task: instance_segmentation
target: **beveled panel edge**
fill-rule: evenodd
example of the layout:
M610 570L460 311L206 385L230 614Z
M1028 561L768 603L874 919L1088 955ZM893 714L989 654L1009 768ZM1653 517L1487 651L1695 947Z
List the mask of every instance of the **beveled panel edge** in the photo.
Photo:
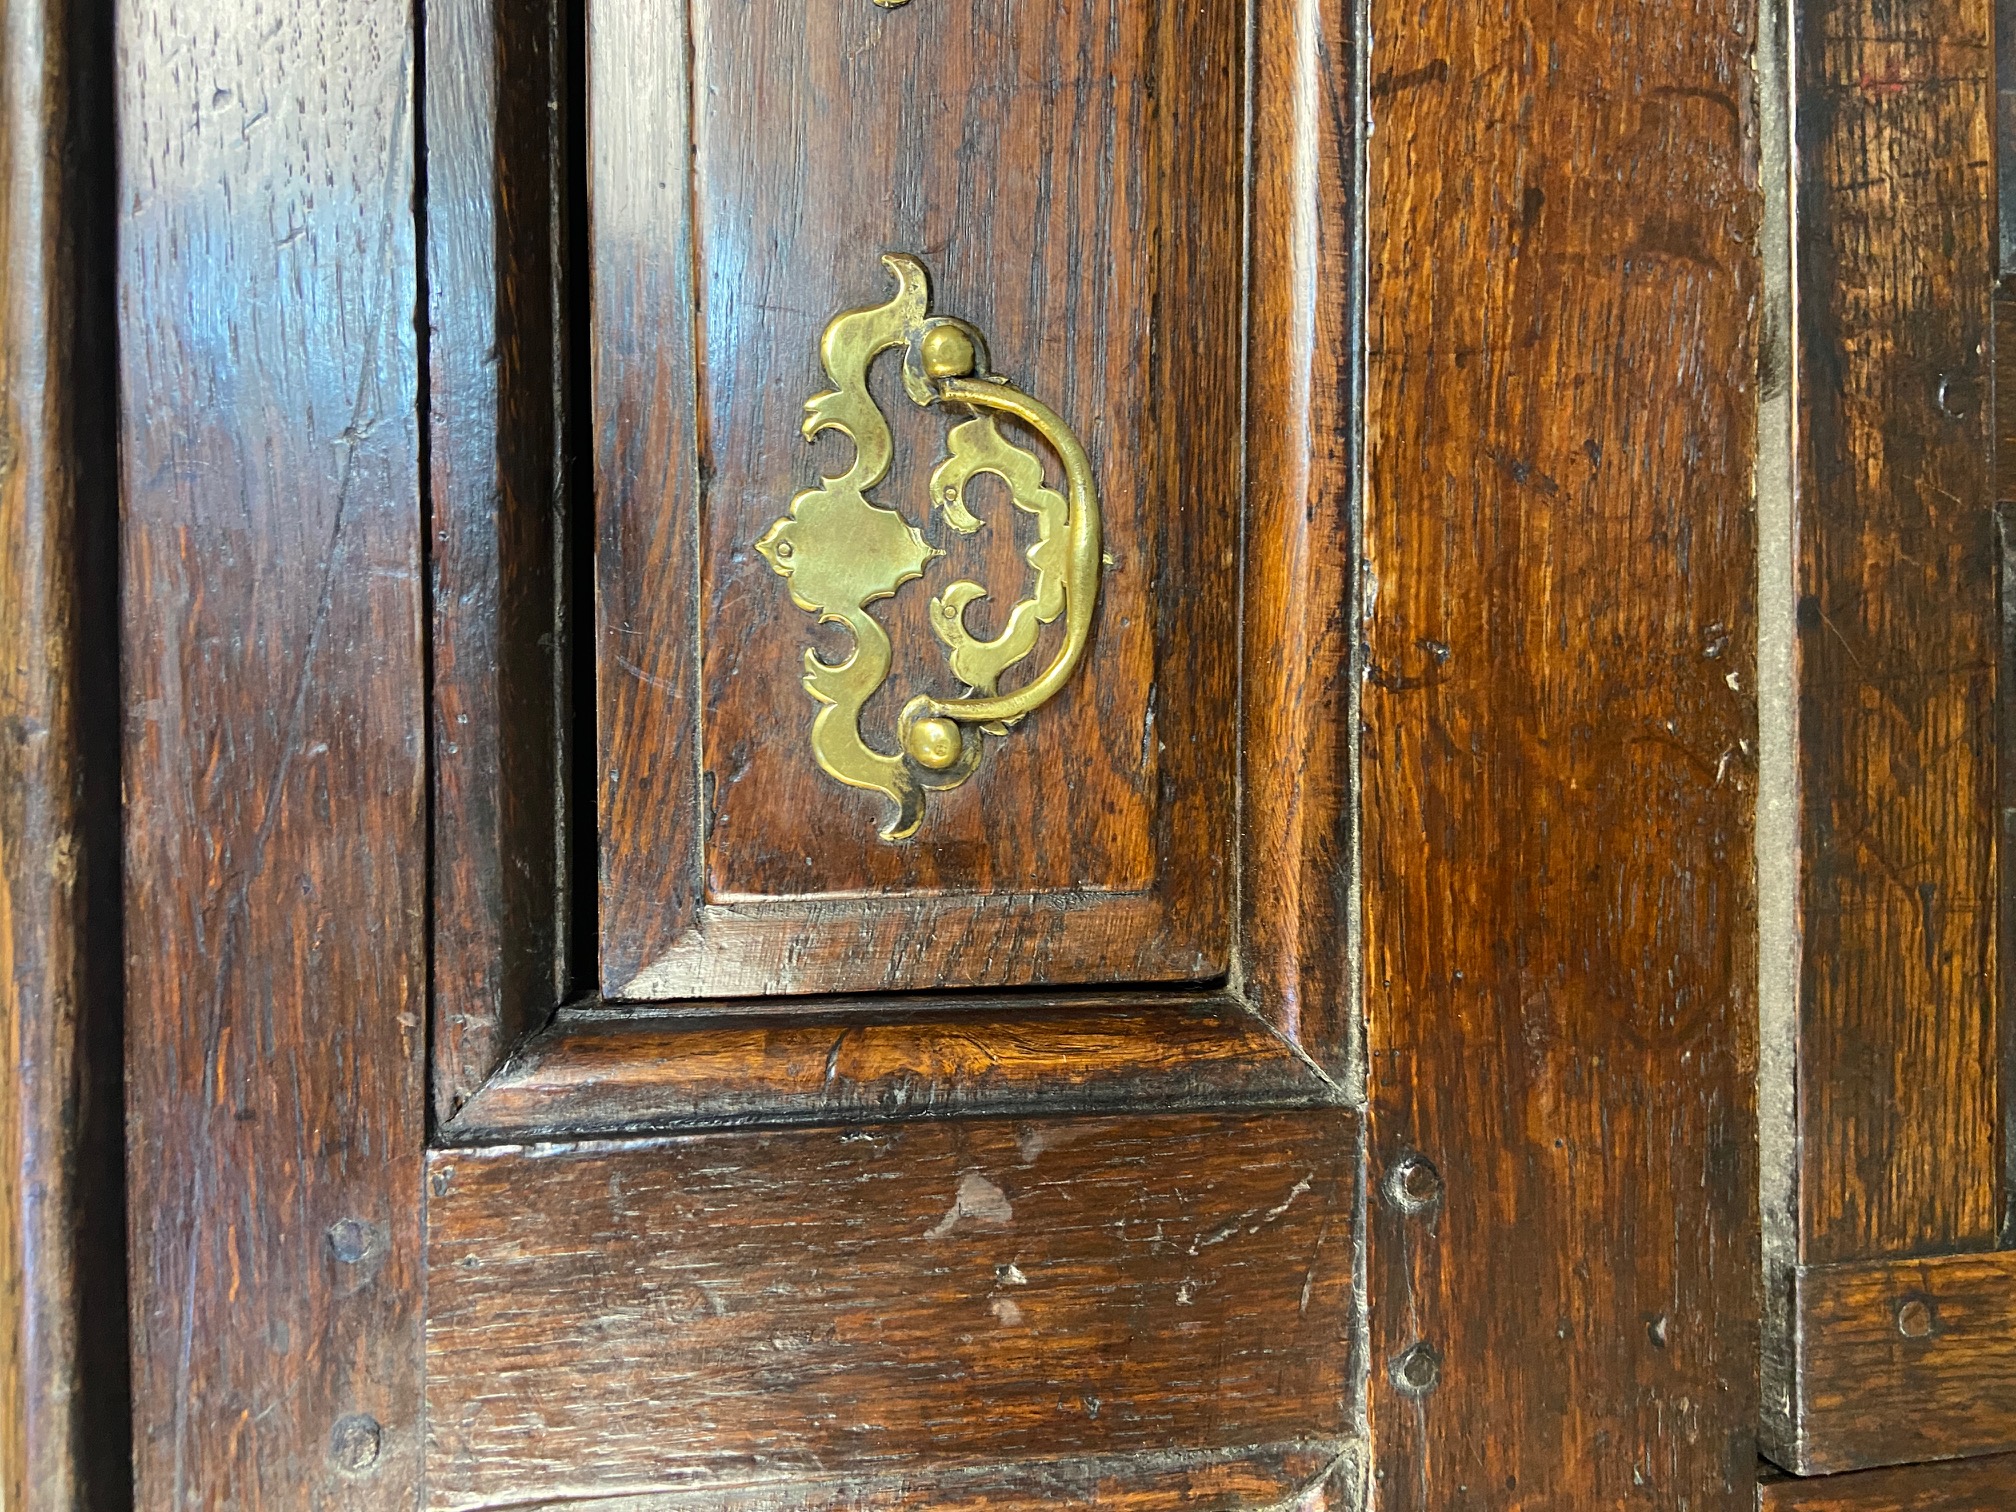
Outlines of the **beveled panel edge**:
M1258 1444L1234 1450L1184 1449L1111 1455L1034 1457L909 1469L879 1475L840 1471L759 1478L724 1484L651 1487L587 1499L565 1496L504 1504L486 1501L457 1504L468 1512L560 1512L764 1512L783 1505L807 1512L927 1508L934 1512L1045 1512L1056 1507L1093 1506L1130 1512L1232 1512L1236 1509L1292 1506L1307 1512L1353 1512L1364 1505L1365 1444L1356 1438Z
M1165 893L1151 890L1137 893L999 893L956 898L940 895L828 900L810 908L783 900L760 904L702 905L693 924L664 955L646 966L610 997L641 1008L668 999L695 1004L721 998L889 993L887 960L909 932L927 927L959 931L967 947L941 963L933 990L1043 989L1068 993L1105 981L1207 982L1225 974L1235 941L1172 940L1155 926L1168 917ZM1035 912L1095 921L1099 931L1081 926L1077 940L1058 940L1051 949L1013 948L1019 932ZM1088 980L1079 984L1046 980L1056 970L1083 972ZM778 925L796 923L799 932L786 934Z
M753 1003L662 1004L655 1013L583 1005L564 1009L525 1042L438 1133L438 1144L463 1146L545 1137L626 1136L731 1127L806 1125L974 1115L1159 1113L1278 1107L1360 1106L1361 1100L1232 994L1140 994L1076 996L822 1000L812 1012L776 1013Z
M1331 0L1286 7L1254 7L1247 82L1249 121L1246 347L1246 507L1241 556L1240 852L1234 946L1244 997L1336 1077L1361 1086L1365 1079L1359 831L1361 699L1367 673L1363 555L1365 228L1365 56L1358 9Z
M2016 1250L1800 1267L1791 1301L1796 1370L1790 1419L1765 1422L1762 1449L1773 1462L1804 1476L2016 1451Z
M429 1081L436 1115L448 1118L564 996L569 967L569 827L581 820L569 789L570 625L577 617L566 602L572 491L564 450L569 377L566 295L569 169L560 126L569 48L553 0L513 6L494 0L428 0L423 88L428 206L424 227L428 562L433 1028Z

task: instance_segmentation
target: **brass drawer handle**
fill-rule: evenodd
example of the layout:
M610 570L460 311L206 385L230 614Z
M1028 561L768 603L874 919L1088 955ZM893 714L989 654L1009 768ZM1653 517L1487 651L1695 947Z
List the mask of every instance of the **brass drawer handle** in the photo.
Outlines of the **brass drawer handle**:
M926 791L955 788L973 775L983 755L983 734L1003 735L1050 699L1071 679L1089 640L1102 563L1099 504L1090 461L1071 429L1051 408L989 371L985 338L966 322L929 313L929 277L916 257L890 253L881 260L898 283L897 295L882 305L843 312L827 324L821 339L822 366L835 387L808 400L803 430L808 440L829 429L847 435L856 450L850 469L794 496L787 512L755 543L800 608L851 630L855 648L841 663L827 663L807 647L803 685L818 705L810 741L817 765L840 783L884 793L898 809L880 831L891 842L913 835L924 815ZM867 493L887 476L892 454L890 427L867 388L868 370L880 353L901 347L903 388L915 404L968 414L947 436L948 455L931 474L931 502L951 528L970 534L985 526L965 505L965 486L982 473L1000 478L1018 508L1036 517L1038 541L1026 552L1036 579L1030 596L1013 605L1001 634L984 640L967 629L963 611L987 591L972 580L954 581L930 602L930 623L968 697L916 695L898 717L899 752L878 752L861 737L859 713L887 678L892 658L888 635L866 606L894 594L941 554L900 513L871 501ZM1048 666L1027 683L1005 694L997 691L999 677L1034 651L1040 627L1063 617L1065 638ZM994 416L1012 417L1036 433L1057 454L1066 478L1062 496L1044 484L1041 458L999 432Z

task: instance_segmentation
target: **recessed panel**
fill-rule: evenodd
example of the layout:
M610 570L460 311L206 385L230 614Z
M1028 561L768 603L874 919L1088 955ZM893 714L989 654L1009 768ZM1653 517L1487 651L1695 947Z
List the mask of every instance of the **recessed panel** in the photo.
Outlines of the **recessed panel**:
M633 998L1214 979L1227 971L1238 668L1242 214L1239 8L1218 0L1171 15L1114 0L1090 6L698 0L685 23L611 6L590 24L602 721L604 993Z

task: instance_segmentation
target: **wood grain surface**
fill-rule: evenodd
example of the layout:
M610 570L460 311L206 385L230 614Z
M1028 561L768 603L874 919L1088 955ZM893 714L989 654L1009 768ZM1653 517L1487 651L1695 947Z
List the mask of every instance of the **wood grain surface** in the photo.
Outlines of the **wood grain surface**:
M567 736L566 619L557 596L565 560L562 351L566 339L559 285L565 226L560 16L553 5L500 5L491 0L436 0L426 6L426 262L433 709L433 978L437 1004L432 1077L439 1116L450 1117L523 1033L541 1021L564 993L562 827Z
M1995 401L1995 495L1999 552L2000 652L1998 672L1997 785L2003 815L2016 811L2016 763L2007 753L2016 752L2016 700L2004 691L2016 685L2016 280L2000 283L1994 303ZM2016 1013L1999 1011L1997 1021L2000 1055L1997 1079L2002 1129L2001 1208L2001 1245L2016 1243ZM2003 871L1999 839L1996 864L1997 920L1997 1004L2008 1001L2016 987L2016 951L2009 948L2016 939L2016 887ZM2009 48L2016 53L2016 18L2005 5L1999 15L2008 16ZM2002 155L2016 161L2016 136ZM2016 124L2016 97L2011 97L2012 124ZM2016 203L2009 210L2016 220Z
M1007 1112L1161 1110L1338 1103L1341 1090L1239 1003L1220 995L1183 1003L1138 1004L1058 995L1040 1004L977 996L890 1016L839 1000L822 1003L823 1013L784 1016L750 1003L736 1016L653 1015L568 1008L528 1041L440 1133L456 1143L717 1125L869 1121Z
M1773 1460L1803 1474L1821 1474L1877 1466L2016 1450L2016 1251L1804 1268L1797 1279L1795 1307L1802 1362L1789 1439L1769 1445Z
M1757 1512L2005 1512L2016 1498L2016 1454L1968 1460L1904 1466L1814 1478L1774 1478L1759 1485Z
M420 1165L424 1133L426 786L415 226L413 9L383 0L339 0L309 8L254 0L118 7L123 678L129 1127L137 1505L260 1512L417 1506L420 1456Z
M1241 991L1262 1013L1348 1083L1361 1081L1354 764L1360 672L1356 559L1359 391L1358 293L1362 268L1355 237L1362 211L1355 182L1361 151L1351 8L1337 0L1254 7L1248 368L1247 534L1243 688Z
M962 1120L879 1128L693 1136L659 1143L565 1144L438 1152L429 1159L429 1495L448 1509L681 1489L720 1497L753 1481L774 1483L750 1505L798 1504L798 1476L853 1506L834 1478L1003 1466L1011 1488L1027 1461L1140 1457L1136 1480L1204 1459L1273 1462L1291 1445L1311 1481L1350 1448L1357 1117L1345 1112L1033 1122Z
M103 628L115 611L113 548L116 519L110 455L110 338L109 25L97 9L56 0L11 0L0 7L0 1030L0 1507L103 1512L129 1505L120 1093L116 642Z
M1995 718L2001 633L1991 467L1990 355L1996 224L1991 146L1995 95L1989 0L1939 0L1903 15L1874 0L1824 0L1799 7L1796 47L1800 323L1799 702L1804 944L1800 1051L1803 1259L1811 1264L1992 1246L2003 1226L1995 836L1998 795Z
M1828 0L1799 10L1794 55L1798 227L1798 710L1802 951L1798 1021L1798 1270L1782 1285L1791 1335L1768 1363L1766 1451L1794 1471L1842 1470L2016 1447L2016 1402L2005 1337L2010 1271L1990 1250L2009 1233L2007 1072L2013 1027L2002 1012L2002 934L2012 899L1995 872L1998 813L2013 776L1999 756L1998 678L2007 655L1996 481L1994 82L1991 0L1946 0L1902 19L1864 0ZM1895 1291L1956 1287L1923 1338L1898 1332Z
M2012 775L1996 751L2010 711L1998 708L2000 667L2009 656L1996 511L1994 67L1991 0L1949 0L1903 17L1863 0L1829 0L1797 9L1792 57L1796 112L1797 635L1800 973L1796 1097L1798 1267L1772 1289L1786 1337L1767 1359L1765 1448L1797 1471L1835 1470L2016 1447L2016 1407L2005 1349L1993 1328L1946 1326L1922 1339L1900 1335L1878 1291L1920 1275L1963 1288L2010 1229L2008 1069L2016 1030L2002 1011L2002 933L2013 900L1997 876L1996 829Z
M1107 1L1088 8L804 6L782 0L694 5L690 38L642 1L596 7L590 26L603 684L603 988L612 998L1211 978L1228 969L1238 562L1241 31L1237 7L1219 0L1165 14ZM982 328L998 369L1054 406L1082 436L1099 478L1107 565L1089 655L1069 686L991 751L965 787L936 797L916 838L894 846L876 837L883 799L837 785L812 763L801 660L808 644L833 658L846 640L798 611L752 542L846 442L803 443L802 403L826 384L817 367L818 333L834 313L887 299L884 250L917 252L934 274L936 306ZM924 616L934 578L878 608L898 648L890 685L865 716L884 748L902 689L951 686ZM943 417L918 411L878 369L900 464L880 494L924 522L924 480L942 452ZM992 494L978 511L996 524L969 540L927 525L948 556L931 569L1021 591L1024 547ZM664 170L692 155L691 188Z
M769 1512L782 1504L800 1512L1040 1512L1060 1506L1139 1512L1235 1512L1292 1505L1299 1512L1356 1512L1362 1453L1360 1445L1331 1442L1244 1446L1226 1451L1173 1451L1027 1458L1009 1463L921 1467L892 1471L803 1472L782 1476L759 1469L741 1481L537 1503L574 1512Z
M1630 8L1561 3L1391 5L1374 0L1367 213L1366 614L1362 828L1372 1152L1369 1381L1379 1505L1399 1508L1669 1506L1736 1509L1754 1497L1758 1290L1752 812L1756 232L1760 215L1752 109L1755 9L1745 0ZM1402 1169L1431 1195L1392 1191Z

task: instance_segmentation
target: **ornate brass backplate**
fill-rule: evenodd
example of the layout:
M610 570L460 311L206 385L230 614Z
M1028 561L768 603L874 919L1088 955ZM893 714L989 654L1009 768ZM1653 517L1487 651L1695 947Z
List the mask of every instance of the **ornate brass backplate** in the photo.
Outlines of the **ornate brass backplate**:
M1001 736L1051 698L1071 677L1087 645L1101 568L1100 514L1088 457L1068 426L1048 407L989 371L985 339L962 320L930 315L928 275L916 257L891 253L881 259L899 286L888 303L838 314L823 330L821 362L834 388L808 400L802 429L808 440L834 429L850 439L856 452L848 471L800 493L754 545L787 584L797 607L850 630L855 648L842 662L828 663L807 647L803 685L819 706L810 732L817 766L842 784L883 793L897 806L880 835L891 842L913 835L924 817L926 791L954 789L972 776L982 760L984 735ZM868 369L883 352L901 348L903 388L913 402L970 416L950 428L946 455L930 476L930 501L950 528L969 535L984 527L965 502L967 483L985 473L1002 481L1016 506L1035 517L1038 538L1026 554L1035 575L1031 595L1013 604L1001 634L983 640L966 627L964 610L987 591L969 579L952 582L930 602L929 621L967 695L946 700L921 692L905 703L898 719L898 752L871 748L860 731L860 711L889 675L892 643L866 606L895 594L941 555L902 514L867 497L887 475L892 458L891 429L868 389ZM1063 642L1046 669L1009 693L998 692L1000 677L1036 649L1040 627L1064 619ZM1042 459L999 432L996 414L1019 420L1052 447L1064 471L1064 493L1046 487Z

